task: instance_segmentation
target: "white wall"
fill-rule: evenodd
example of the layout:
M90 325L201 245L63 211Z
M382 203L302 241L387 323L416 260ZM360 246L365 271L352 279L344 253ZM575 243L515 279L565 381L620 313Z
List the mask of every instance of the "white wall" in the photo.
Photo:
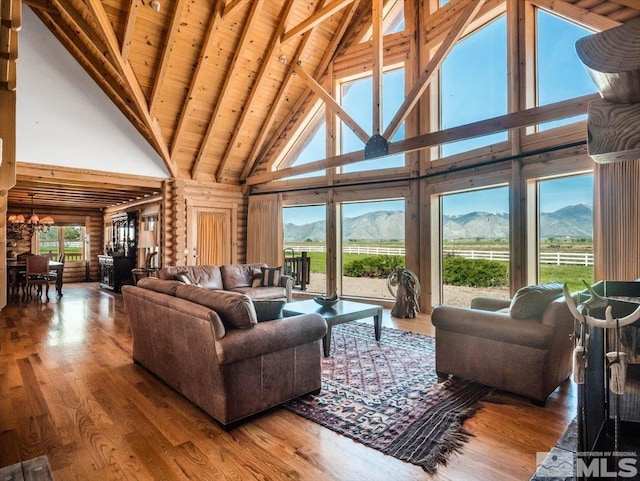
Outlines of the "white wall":
M92 79L49 31L28 7L23 6L23 26L19 34L19 58L17 64L17 161L167 178L169 175L161 158Z

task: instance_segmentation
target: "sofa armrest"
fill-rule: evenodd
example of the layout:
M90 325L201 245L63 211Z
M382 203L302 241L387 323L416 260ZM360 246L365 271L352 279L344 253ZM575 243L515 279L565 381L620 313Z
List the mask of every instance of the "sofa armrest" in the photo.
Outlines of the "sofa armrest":
M470 308L478 310L491 311L497 311L501 309L508 308L511 302L511 299L498 298L479 296L472 299Z
M219 364L229 364L254 357L295 347L322 339L327 331L326 320L321 316L315 313L295 316L258 323L249 329L228 329L225 337L216 342L217 355Z
M291 302L292 300L292 291L294 284L294 279L292 276L288 275L281 275L280 278L280 286L285 288L286 292L286 296L287 302Z
M438 306L432 311L431 318L432 322L436 329L436 340L438 336L438 329L464 335L495 340L495 341L543 349L548 349L551 344L554 332L554 327L542 323L537 319L514 319L508 313L492 312L467 308L448 306Z

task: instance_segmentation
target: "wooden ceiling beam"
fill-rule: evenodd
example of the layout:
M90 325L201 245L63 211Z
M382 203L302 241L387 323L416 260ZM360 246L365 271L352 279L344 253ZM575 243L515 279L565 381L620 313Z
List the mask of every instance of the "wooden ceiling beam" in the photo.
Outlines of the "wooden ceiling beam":
M266 78L268 71L268 67L274 56L276 49L281 45L280 41L281 35L286 27L286 23L294 4L295 0L288 0L285 5L283 10L280 15L280 22L273 37L270 40L268 48L255 79L254 86L251 90L248 98L246 101L240 117L237 123L231 138L221 159L219 170L224 170L229 162L230 156L237 141L238 137L243 130L249 114L252 110L257 98L257 93L260 89L261 82ZM250 163L248 158L247 163Z
M232 0L227 4L225 5L222 13L222 17L224 18L234 13L238 8L239 7L247 1L248 0Z
M127 62L132 40L134 30L135 22L139 8L140 4L140 0L132 0L129 5L126 18L121 48L121 56L123 61Z
M193 104L195 100L197 86L200 85L205 66L210 60L210 52L213 47L214 35L222 18L220 11L220 2L218 0L213 7L211 15L207 23L207 29L194 73L193 73L187 94L185 104L181 110L180 115L174 136L171 148L171 155L175 156L179 146L182 141L186 124L193 109Z
M223 85L210 118L204 138L191 172L191 176L194 180L199 173L203 159L207 156L222 110L228 98L230 86L237 76L238 62L242 55L250 38L250 34L261 10L264 0L254 0L251 4L251 8L247 19L244 24L240 39L236 48L230 65L226 73ZM216 181L220 183L223 178L225 173L223 169L218 168L216 175Z
M160 88L164 83L175 45L186 0L177 0L174 7L168 33L163 47L162 56L157 73L156 73L149 104L150 116L155 117L156 110L158 103Z
M372 84L372 119L372 135L377 135L381 134L383 128L382 121L382 80L383 58L383 31L382 27L383 15L383 0L372 0L373 39L373 61Z
M31 180L46 184L60 184L93 187L98 189L106 187L124 189L148 188L155 189L160 188L166 179L146 176L115 173L88 169L81 169L32 163L18 162L16 166L16 176L22 180Z
M484 0L466 0L466 4L461 9L458 15L458 18L440 46L427 65L401 105L383 134L384 139L391 139L397 130L409 115L436 74L448 54L462 36L466 28L473 19L484 3Z
M254 148L244 168L240 177L241 181L245 180L250 174L257 163L259 158L264 156L275 144L281 137L285 128L292 122L292 120L308 102L315 102L309 97L318 97L311 91L306 95L300 96L298 100L287 116L285 120L280 127L266 144L263 149L263 142L271 128L273 116L269 118L268 128L263 130L264 139L263 137L259 143L254 144ZM314 73L314 78L320 78L321 82L325 78L329 64L333 61L343 39L362 0L356 0L352 3L348 12L344 15L338 28L331 41L321 62ZM275 155L266 166L267 170L271 168L276 160ZM301 58L306 42L299 51L294 58ZM289 74L284 80L287 81L292 77ZM300 118L299 122L303 122L304 118ZM275 105L280 105L278 101ZM309 36L304 39L308 40Z
M587 28L594 29L600 31L619 26L620 22L608 18L591 12L583 8L574 5L566 1L558 0L531 0L532 3L538 7L570 19L575 22ZM636 9L639 7L636 4Z
M429 133L391 143L389 143L389 155L406 153L446 143L512 129L524 127L547 121L565 118L586 113L590 101L600 98L596 93L577 98L533 108L439 131ZM364 150L362 150L275 171L259 174L247 178L246 184L253 185L280 179L287 177L346 165L364 160Z
M140 113L142 119L151 134L150 140L155 149L160 155L167 169L173 177L177 177L179 173L177 165L173 162L166 142L164 141L160 127L156 119L151 117L146 100L139 83L128 61L126 63L121 57L115 33L112 28L103 6L100 0L88 0L88 4L95 18L107 39L108 54L115 60L118 65L118 69L123 73L123 77L135 100L137 109Z
M326 19L354 1L355 0L335 0L321 9L317 12L296 26L285 32L282 36L281 43L283 44L295 37L303 34L321 23Z
M302 67L296 64L294 67L294 73L298 75L307 85L311 90L323 100L326 106L330 109L366 144L372 136L364 130L338 103L319 83L308 74L304 70Z

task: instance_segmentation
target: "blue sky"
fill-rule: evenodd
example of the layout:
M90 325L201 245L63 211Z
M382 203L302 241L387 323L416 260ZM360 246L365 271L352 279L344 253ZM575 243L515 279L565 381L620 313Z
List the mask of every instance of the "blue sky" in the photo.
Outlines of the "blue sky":
M442 68L442 128L452 127L507 113L506 22L503 16L459 43L449 55ZM575 53L575 41L592 32L538 9L537 23L539 31L538 49L538 104L542 105L595 92L596 88ZM540 212L552 212L568 205L582 204L593 205L593 176L587 175L540 183ZM456 215L475 211L508 212L508 193L505 187L446 196L444 202L445 214ZM350 88L343 99L344 108L367 132L371 132L371 78L354 82L354 87ZM386 126L402 101L403 72L399 70L385 73L383 81L383 122ZM325 219L324 206L306 209L287 209L284 221L299 224ZM506 133L444 145L443 153L448 155L506 139ZM345 211L345 217L353 217L375 210L403 210L397 202L378 203L351 204ZM402 165L401 156L397 158L381 158L347 166L344 171L363 170ZM297 164L324 158L324 134L316 137ZM363 149L363 143L347 128L343 138L343 152ZM572 119L546 124L541 130L568 123L578 119ZM404 137L404 129L400 129L392 141Z

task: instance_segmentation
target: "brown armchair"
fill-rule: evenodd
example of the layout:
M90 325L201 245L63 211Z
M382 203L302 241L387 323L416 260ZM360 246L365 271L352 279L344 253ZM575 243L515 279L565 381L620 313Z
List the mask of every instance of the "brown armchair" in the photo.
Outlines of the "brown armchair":
M436 328L436 370L441 377L449 374L528 397L537 404L544 405L549 394L568 377L572 369L573 342L570 337L573 331L574 320L564 300L560 283L526 287L519 290L513 300L487 298L483 297L474 299L470 308L438 306L432 311L432 322Z

